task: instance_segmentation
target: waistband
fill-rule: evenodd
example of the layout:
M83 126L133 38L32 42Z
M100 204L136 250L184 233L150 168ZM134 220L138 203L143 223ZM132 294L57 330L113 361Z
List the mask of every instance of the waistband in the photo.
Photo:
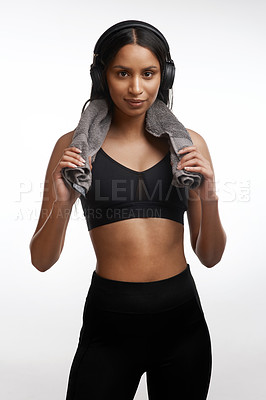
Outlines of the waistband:
M132 313L152 313L162 311L176 307L196 297L199 302L198 294L194 280L191 274L189 263L187 267L180 273L169 278L156 281L144 282L130 282L113 280L101 277L94 270L92 275L90 289L87 297L87 301L97 308L103 309L109 311Z

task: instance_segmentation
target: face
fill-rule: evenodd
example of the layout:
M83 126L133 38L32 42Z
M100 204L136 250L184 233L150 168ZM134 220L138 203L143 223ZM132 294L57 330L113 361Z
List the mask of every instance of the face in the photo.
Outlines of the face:
M111 97L115 106L115 112L129 116L144 115L148 109L156 99L160 85L161 74L159 61L155 55L147 48L134 44L130 44L122 47L111 62L107 69L106 76L108 86Z

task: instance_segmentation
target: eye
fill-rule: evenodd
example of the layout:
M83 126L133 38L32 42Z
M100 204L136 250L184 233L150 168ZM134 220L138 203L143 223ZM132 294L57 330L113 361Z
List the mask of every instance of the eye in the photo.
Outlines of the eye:
M118 74L119 77L125 77L129 74L125 71L119 71Z
M153 74L153 72L151 71L146 71L145 70L144 75L146 78L151 78Z

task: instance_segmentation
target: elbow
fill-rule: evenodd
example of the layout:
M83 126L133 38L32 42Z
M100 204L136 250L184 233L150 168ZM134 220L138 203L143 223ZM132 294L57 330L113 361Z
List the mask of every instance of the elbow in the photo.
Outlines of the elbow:
M57 260L51 264L45 264L41 262L38 260L34 259L34 257L31 257L31 262L34 267L40 272L45 272L53 266Z
M31 251L31 264L40 272L44 272L48 270L50 268L48 267L41 262L38 258L39 257L35 257Z
M225 248L226 244L226 234L224 233L223 237L223 241L218 247L218 248L209 249L205 249L205 251L201 252L196 252L197 255L200 261L204 266L208 268L212 268L220 262L224 253Z
M221 258L219 260L215 261L205 262L201 261L201 262L204 266L208 268L212 268L220 262Z
M55 264L59 257L51 262L52 261L48 262L44 260L44 259L39 252L35 251L32 245L32 243L31 241L29 248L30 246L31 264L40 272L45 272L49 269Z
M216 265L221 261L222 255L219 257L213 257L208 259L204 258L202 258L198 257L201 262L204 266L208 268L212 268Z
M46 268L42 265L40 263L36 262L32 259L31 258L31 262L34 267L40 272L44 272L48 270L49 268L46 267Z
M34 248L34 242L32 237L29 247L31 260L31 264L39 271L41 272L45 272L47 270L43 268L42 267L39 261L35 251Z

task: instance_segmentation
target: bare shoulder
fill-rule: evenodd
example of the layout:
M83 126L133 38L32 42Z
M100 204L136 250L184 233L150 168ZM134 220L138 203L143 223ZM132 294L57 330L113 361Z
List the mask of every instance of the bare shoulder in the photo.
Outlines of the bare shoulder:
M190 129L186 128L186 129L189 133L192 141L194 145L198 147L200 149L205 148L203 147L207 146L206 142L203 137L203 136L196 132Z
M40 214L36 229L34 233L35 234L43 224L50 212L54 198L53 185L52 174L58 163L63 154L65 148L69 147L72 141L74 130L59 137L55 144L51 154L50 159L48 163L46 172L45 176L43 196Z
M69 146L71 144L74 132L75 131L71 131L67 133L60 136L56 143L57 148L58 147L61 147L65 148Z
M46 175L46 180L50 180L52 172L58 163L63 154L65 148L69 147L72 141L72 136L73 138L74 131L71 131L59 137L55 144L52 152L50 158L47 168Z
M206 142L202 135L190 129L186 128L186 129L189 133L194 146L195 145L199 151L210 163L213 169L213 167L212 162L209 150Z
M73 137L74 131L71 131L59 137L55 144L54 148L52 152L48 166L48 170L50 170L54 168L58 162L63 153L64 149L70 146Z
M59 137L59 138L56 142L51 155L48 165L46 173L46 178L51 177L52 172L58 163L63 154L64 149L68 147L69 147L72 141L72 139L74 131L71 131L67 133Z

